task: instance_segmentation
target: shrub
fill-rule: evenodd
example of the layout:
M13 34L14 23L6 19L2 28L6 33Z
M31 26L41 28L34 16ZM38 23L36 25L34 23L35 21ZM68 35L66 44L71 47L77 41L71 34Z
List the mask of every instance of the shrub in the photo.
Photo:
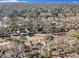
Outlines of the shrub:
M73 36L77 38L78 40L79 38L79 29L77 30L76 30Z
M46 36L46 40L49 41L54 39L55 38L51 35L47 35L49 36Z

